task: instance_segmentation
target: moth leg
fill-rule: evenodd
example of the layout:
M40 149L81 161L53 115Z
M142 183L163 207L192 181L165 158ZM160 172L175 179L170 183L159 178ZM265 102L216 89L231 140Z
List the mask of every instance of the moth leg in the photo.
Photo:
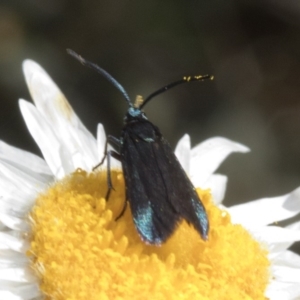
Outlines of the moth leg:
M111 135L108 135L107 138L108 141L114 144L119 147L121 146L121 141L117 138Z
M127 206L127 200L125 200L122 210L118 216L119 217L116 217L115 221L119 220L123 215L125 213Z
M111 157L112 157L120 161L120 154L116 152L113 150L108 150L110 151L106 151L107 161L107 179L108 191L107 191L105 199L108 200L109 197L112 189L115 190L112 184L111 176L111 172L110 165Z
M92 170L94 171L104 163L105 159L107 157L108 149L107 151L108 147L108 142L110 142L120 147L121 145L121 141L115 137L111 135L108 135L106 141L104 150L104 154L102 159L95 167L94 166ZM116 158L119 160L121 159Z
M111 157L112 157L120 161L120 156L116 151L112 150L108 150L108 142L110 142L118 146L121 146L121 142L116 137L109 135L108 134L106 141L104 150L104 154L102 160L92 169L93 171L99 167L104 163L106 156L107 158L107 180L108 190L106 194L105 199L108 200L111 190L114 189L112 185L111 176L110 161Z

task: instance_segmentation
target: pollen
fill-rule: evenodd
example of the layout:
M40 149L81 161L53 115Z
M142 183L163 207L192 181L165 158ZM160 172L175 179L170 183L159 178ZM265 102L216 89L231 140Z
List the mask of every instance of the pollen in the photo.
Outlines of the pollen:
M123 216L117 219L124 205L125 191L123 175L118 171L112 171L112 179L114 188L108 201L104 199L107 189L106 173L101 172L89 174L82 170L78 170L73 174L49 188L47 192L39 196L29 218L32 229L31 243L28 253L32 260L32 267L40 280L40 288L47 299L65 300L134 299L183 299L218 300L265 299L264 292L270 279L268 253L242 226L232 224L229 214L212 203L211 191L196 189L207 211L210 224L209 241L203 241L195 230L183 220L169 240L161 246L151 246L142 242L134 226L129 204Z

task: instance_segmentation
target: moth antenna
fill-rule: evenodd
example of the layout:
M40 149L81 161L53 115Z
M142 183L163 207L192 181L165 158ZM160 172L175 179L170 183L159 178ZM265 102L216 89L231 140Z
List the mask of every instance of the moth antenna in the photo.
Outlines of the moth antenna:
M111 83L120 91L130 107L132 107L133 106L131 101L127 93L121 84L106 71L97 65L85 59L78 54L74 51L70 49L67 49L67 53L77 60L83 65L88 67L94 70L99 73L104 77Z
M174 87L181 84L190 82L195 81L202 81L206 79L214 80L214 76L208 75L198 75L196 76L186 76L182 78L182 79L169 84L168 85L163 87L149 95L144 101L140 107L141 110L146 104L148 102L153 98L158 95L161 94Z

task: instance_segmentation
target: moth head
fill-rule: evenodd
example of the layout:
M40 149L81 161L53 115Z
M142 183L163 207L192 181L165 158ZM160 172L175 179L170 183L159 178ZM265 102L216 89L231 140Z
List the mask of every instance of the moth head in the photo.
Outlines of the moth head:
M147 118L144 112L140 108L144 101L142 96L138 95L137 95L136 99L133 105L128 108L126 116L125 114L124 122L127 123L131 121L143 120L147 120Z

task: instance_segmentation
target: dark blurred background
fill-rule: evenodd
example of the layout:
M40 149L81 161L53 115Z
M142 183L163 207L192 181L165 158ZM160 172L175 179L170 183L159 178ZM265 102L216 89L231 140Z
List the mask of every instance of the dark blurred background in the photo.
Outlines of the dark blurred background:
M138 93L146 96L166 84L190 74L214 74L216 80L183 85L163 94L146 107L146 112L150 120L157 125L173 147L184 133L190 133L194 145L211 136L224 136L249 146L253 152L246 154L235 154L225 161L218 172L228 175L229 179L225 205L265 197L281 195L289 192L300 185L300 5L297 1L265 0L157 1L131 1L23 0L1 0L0 5L0 97L1 101L0 122L0 138L9 143L32 152L39 153L23 122L18 106L18 98L30 99L21 70L21 63L26 58L34 59L44 67L60 87L90 131L95 134L98 121L103 123L107 133L118 136L121 130L126 104L120 93L98 74L82 66L66 54L65 48L72 48L86 58L95 62L111 73L125 88L133 100Z

